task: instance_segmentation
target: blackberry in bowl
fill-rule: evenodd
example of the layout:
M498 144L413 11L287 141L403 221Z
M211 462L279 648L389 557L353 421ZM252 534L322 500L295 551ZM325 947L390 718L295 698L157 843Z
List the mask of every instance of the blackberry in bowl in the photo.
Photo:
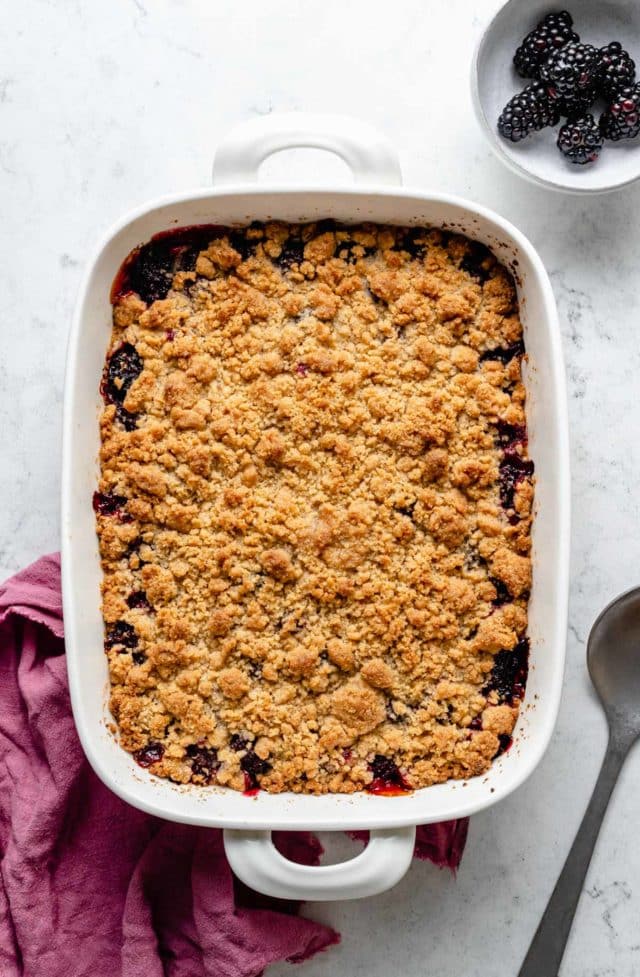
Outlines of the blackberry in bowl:
M628 52L624 50L620 42L614 41L600 49L600 67L598 77L598 83L601 94L613 101L621 90L634 84L636 77L636 65Z
M534 82L512 98L503 109L498 121L498 129L501 135L512 142L519 142L533 132L557 124L559 117L559 110L554 100L548 97L545 86L540 82Z
M557 143L558 147L569 163L580 165L585 165L596 161L600 154L604 141L599 125L591 114L586 114L581 117L575 118L568 121L560 128Z
M516 173L544 187L575 193L602 193L627 185L640 177L640 139L635 136L635 93L630 94L622 107L621 92L636 85L636 64L640 50L640 5L634 0L613 0L604 7L598 0L585 0L566 9L543 0L508 0L495 14L480 39L474 55L471 78L473 102L478 120L495 154ZM599 124L602 146L596 146L598 138L591 127L588 132L595 145L579 148L578 140L588 142L586 130L580 135L572 128L572 147L567 146L568 129L558 145L560 129L589 115ZM533 88L523 100L523 75L531 79L527 86L542 84L554 110L540 111L541 90ZM572 166L563 148L582 161ZM537 110L526 100L535 92ZM520 110L514 117L514 106Z
M640 132L640 83L633 86L622 89L612 103L601 116L600 123L601 132L606 139L616 142L622 140L635 138Z
M541 66L550 55L570 42L579 42L579 36L573 29L573 19L569 11L562 11L558 14L552 13L547 14L525 38L517 50L513 59L514 67L520 76L526 78L538 78Z
M575 98L585 91L593 89L600 67L600 54L592 44L570 43L552 54L540 69L540 79L546 86L550 98Z

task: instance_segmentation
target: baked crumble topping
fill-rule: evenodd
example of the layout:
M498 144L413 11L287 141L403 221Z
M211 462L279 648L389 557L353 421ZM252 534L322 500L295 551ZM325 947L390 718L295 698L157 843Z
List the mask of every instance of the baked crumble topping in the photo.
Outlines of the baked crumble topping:
M374 225L342 226L325 220L317 224L187 228L159 236L130 254L113 288L113 328L101 389L101 479L94 501L104 576L103 609L113 712L122 746L153 773L177 782L304 792L400 791L482 773L508 745L526 683L533 463L527 457L522 331L513 280L485 247L437 229Z

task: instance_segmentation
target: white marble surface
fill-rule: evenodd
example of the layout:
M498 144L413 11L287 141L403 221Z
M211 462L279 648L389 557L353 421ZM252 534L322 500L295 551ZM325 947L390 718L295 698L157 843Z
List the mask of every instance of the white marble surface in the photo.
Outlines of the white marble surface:
M443 977L513 977L527 946L587 801L604 748L605 726L585 676L584 641L597 611L619 591L639 583L640 359L639 185L592 201L553 194L527 185L494 160L472 117L466 74L474 40L492 7L492 0L350 0L243 0L93 0L24 0L13 6L0 34L0 177L2 185L2 356L0 360L0 428L3 434L0 570L7 574L58 544L59 441L65 343L79 276L89 250L105 227L125 210L155 195L208 182L215 142L236 121L260 113L287 109L344 111L361 116L383 128L399 148L406 184L460 193L495 208L516 223L538 247L553 279L560 308L570 394L574 516L568 670L560 719L550 751L531 780L506 802L472 819L468 849L457 879L418 863L395 891L366 902L307 907L307 912L340 928L343 944L305 965L308 977L332 973L386 977L390 972ZM640 844L640 755L631 756L604 828L562 970L562 977L632 977L640 972ZM293 167L284 158L268 164L273 175L303 176L312 159L300 152ZM343 178L342 163L312 160L327 178ZM290 966L274 966L270 977L284 977Z

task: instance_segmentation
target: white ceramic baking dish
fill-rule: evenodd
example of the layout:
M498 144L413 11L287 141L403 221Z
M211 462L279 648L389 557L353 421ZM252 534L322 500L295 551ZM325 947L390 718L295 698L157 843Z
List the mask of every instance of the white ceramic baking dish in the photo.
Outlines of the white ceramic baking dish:
M67 657L73 710L81 742L92 767L108 787L132 805L168 820L224 828L227 856L237 875L255 888L277 896L308 899L354 898L379 892L396 883L410 864L416 825L469 815L500 801L528 777L542 757L554 727L561 692L567 611L569 534L569 477L567 415L563 364L555 304L548 278L537 252L517 229L494 213L462 199L402 188L397 157L376 131L357 121L333 116L282 115L256 119L236 129L221 145L214 160L214 188L155 200L124 218L107 234L88 267L76 309L69 344L65 395L62 500L63 591ZM108 732L107 671L100 606L101 573L91 500L98 474L99 383L110 332L110 285L123 259L134 246L171 227L204 223L240 224L273 218L296 222L331 217L338 220L445 226L484 242L515 273L529 357L526 376L531 454L536 463L536 514L533 538L534 582L530 608L531 665L525 703L514 734L514 744L484 776L425 788L404 796L259 794L251 798L227 789L176 786L141 769ZM321 147L339 154L353 169L355 187L295 190L257 185L258 169L265 156L288 147ZM372 829L370 845L353 860L332 866L308 867L287 862L272 846L270 831L275 828L325 830Z

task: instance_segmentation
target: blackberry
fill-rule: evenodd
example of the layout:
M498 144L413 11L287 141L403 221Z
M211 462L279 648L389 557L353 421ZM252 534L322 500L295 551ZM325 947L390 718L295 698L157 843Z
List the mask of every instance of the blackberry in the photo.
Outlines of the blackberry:
M579 42L579 37L572 29L573 19L567 11L562 11L558 13L551 13L544 17L530 33L526 36L514 55L513 61L517 72L523 77L537 78L541 66L551 53L563 47L570 42Z
M600 49L600 59L599 86L602 93L607 99L613 100L621 89L633 85L636 79L635 63L628 53L619 42L614 41Z
M592 44L570 43L552 54L540 69L540 79L547 87L547 92L551 99L564 98L573 98L594 87L600 66L600 53Z
M544 86L539 82L534 82L513 97L504 108L498 120L498 131L502 137L515 143L520 141L533 132L556 124L559 119L559 112L557 106L548 96Z
M640 82L625 88L620 91L613 102L600 117L600 126L601 132L605 139L616 141L623 139L636 137L640 131Z
M604 140L599 127L591 114L586 114L581 117L569 121L560 128L557 141L558 148L568 161L573 164L583 165L595 162L598 158L602 149Z
M560 98L556 100L560 115L569 118L578 118L588 113L599 96L598 87L594 86L578 93L572 97Z

